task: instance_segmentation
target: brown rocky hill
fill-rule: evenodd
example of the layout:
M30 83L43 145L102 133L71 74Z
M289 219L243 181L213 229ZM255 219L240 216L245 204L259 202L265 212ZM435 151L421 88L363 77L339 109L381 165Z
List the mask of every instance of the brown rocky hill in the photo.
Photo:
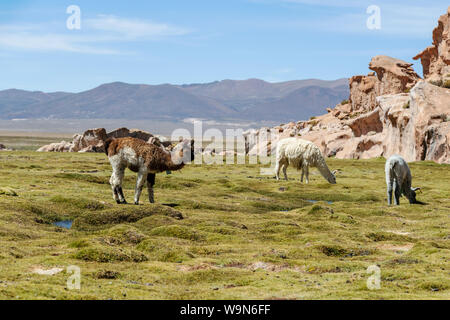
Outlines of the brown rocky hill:
M450 6L448 12L439 18L438 25L433 32L433 46L426 49L414 58L422 59L425 80L421 79L407 62L386 56L375 56L368 66L373 71L367 75L353 76L349 81L350 96L348 102L338 105L333 109L328 109L328 113L308 121L293 122L273 128L246 131L248 154L259 154L267 150L273 152L279 140L286 137L299 137L312 141L318 145L326 156L335 156L342 159L349 158L355 159L379 157L388 157L393 154L401 154L407 161L430 160L442 163L450 163L450 31ZM271 134L271 139L264 138L268 130Z

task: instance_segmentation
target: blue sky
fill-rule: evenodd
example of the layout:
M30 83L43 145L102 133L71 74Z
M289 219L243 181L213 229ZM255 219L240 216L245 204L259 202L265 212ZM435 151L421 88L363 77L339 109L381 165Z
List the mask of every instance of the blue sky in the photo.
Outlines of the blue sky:
M107 82L118 81L149 84L172 83L178 84L208 82L225 79L260 78L271 82L310 78L333 79L367 73L371 56L384 54L415 63L415 70L421 75L422 67L411 58L431 43L432 30L437 24L438 17L447 11L448 1L381 1L350 0L346 1L320 0L167 0L163 1L47 0L1 0L0 8L0 90L14 88L30 90L80 92ZM65 24L70 15L65 12L69 5L77 5L81 10L81 30L68 30ZM369 30L366 26L368 5L377 5L381 11L381 29Z

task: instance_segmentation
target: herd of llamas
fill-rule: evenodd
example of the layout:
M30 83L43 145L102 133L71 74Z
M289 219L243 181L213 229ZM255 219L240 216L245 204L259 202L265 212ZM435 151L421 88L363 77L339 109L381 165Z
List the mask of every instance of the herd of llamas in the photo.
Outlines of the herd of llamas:
M114 200L119 204L127 204L123 193L122 184L126 167L137 174L137 180L135 190L134 203L138 205L142 189L147 181L149 202L154 204L154 192L155 178L157 173L180 170L187 164L194 160L194 140L183 140L171 150L167 149L158 142L148 143L136 138L127 137L123 138L109 139L105 141L105 150L112 167L112 174L110 181ZM309 167L316 167L324 178L331 184L336 184L336 171L330 171L320 149L312 142L297 138L287 138L279 141L276 150L276 164L275 171L277 181L281 168L287 181L287 166L292 166L301 171L301 183L306 177L306 183L309 183ZM393 155L386 161L385 170L388 200L388 204L392 205L392 197L394 193L394 204L399 206L401 195L405 196L411 204L420 203L416 198L416 191L421 188L411 188L412 177L411 172L406 162L401 156Z

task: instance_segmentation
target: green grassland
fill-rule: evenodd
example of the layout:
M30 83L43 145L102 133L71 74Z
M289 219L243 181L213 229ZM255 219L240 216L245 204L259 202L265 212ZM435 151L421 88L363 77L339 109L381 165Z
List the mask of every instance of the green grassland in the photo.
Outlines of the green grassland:
M190 165L178 173L158 175L155 192L156 204L150 205L144 190L140 205L118 205L113 201L109 184L111 169L105 154L85 154L37 153L29 151L0 152L0 299L450 299L450 166L424 162L411 164L414 186L421 186L423 191L418 197L425 205L410 205L403 197L399 207L387 207L384 177L384 159L364 160L327 160L331 169L340 169L336 185L329 185L314 168L310 171L310 185L300 184L298 171L289 168L290 180L277 182L273 177L261 176L259 165ZM81 268L81 290L68 290L66 282L70 276L66 268L72 264ZM368 290L366 283L370 275L366 271L372 264L381 268L381 289ZM125 197L132 203L136 175L127 170L124 186ZM47 270L56 266L65 270L52 276L33 273L36 268ZM63 220L75 220L69 231L51 224Z

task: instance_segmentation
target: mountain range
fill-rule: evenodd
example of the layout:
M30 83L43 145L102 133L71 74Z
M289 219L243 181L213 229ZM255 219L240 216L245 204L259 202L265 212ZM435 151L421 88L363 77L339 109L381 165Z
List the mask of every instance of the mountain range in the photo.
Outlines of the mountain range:
M303 120L322 114L327 107L332 107L349 96L348 79L341 79L330 81L311 79L272 83L257 79L247 80L225 80L202 84L176 85L167 84L157 85L130 84L119 82L104 84L90 90L78 93L56 92L52 93L36 92L14 89L0 91L0 119L112 119L141 120L145 119L160 120L182 120L188 118L196 118L216 120L281 121L292 121Z

